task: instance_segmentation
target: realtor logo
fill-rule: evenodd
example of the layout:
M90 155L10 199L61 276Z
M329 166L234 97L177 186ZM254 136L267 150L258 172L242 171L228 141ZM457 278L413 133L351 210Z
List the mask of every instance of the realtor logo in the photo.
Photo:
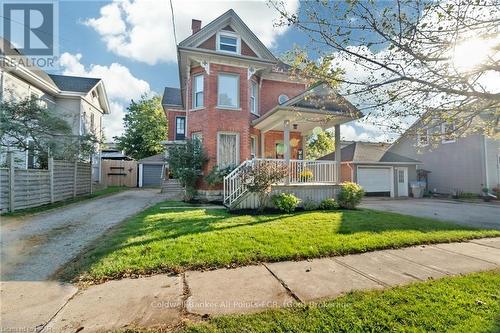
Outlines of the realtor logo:
M23 56L28 57L32 64L42 67L49 67L48 63L53 63L54 59L58 52L57 33L57 3L53 0L38 1L36 0L27 1L17 0L4 0L1 9L0 13L3 19L2 30L2 35L4 39L11 43L5 43L4 47L19 51ZM16 52L10 52L11 55Z

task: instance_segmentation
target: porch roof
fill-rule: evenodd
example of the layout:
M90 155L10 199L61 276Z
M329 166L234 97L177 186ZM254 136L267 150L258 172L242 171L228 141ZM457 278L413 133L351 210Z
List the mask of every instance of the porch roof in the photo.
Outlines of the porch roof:
M262 131L267 131L275 129L283 129L283 120L289 120L293 125L297 125L293 130L306 134L310 133L315 127L320 127L324 129L330 128L335 125L344 123L363 117L362 113L358 110L349 102L324 83L320 83L310 88L304 92L282 104L278 105L261 117L253 121L252 125L256 128Z

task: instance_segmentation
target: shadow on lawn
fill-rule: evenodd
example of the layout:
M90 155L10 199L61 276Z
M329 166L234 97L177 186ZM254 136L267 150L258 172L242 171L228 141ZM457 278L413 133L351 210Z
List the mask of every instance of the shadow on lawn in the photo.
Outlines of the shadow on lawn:
M149 244L168 239L172 240L180 237L216 231L222 231L235 228L248 227L271 222L285 218L281 215L269 215L253 216L249 220L248 215L232 215L224 209L198 209L194 206L190 208L172 208L168 210L161 210L158 206L149 209L133 217L109 231L98 239L90 246L81 252L78 256L55 273L54 278L72 281L81 274L89 270L92 265L113 252L142 245L146 250ZM230 217L235 222L229 225L216 226ZM130 242L126 240L133 238L144 238L143 240L135 240ZM157 235L151 238L146 235Z
M373 211L368 209L357 209L355 210L341 210L342 214L341 223L337 233L342 234L351 234L367 232L379 233L392 231L396 232L401 231L415 231L423 233L442 231L470 231L479 230L481 229L470 226L460 225L448 222L441 221L428 218L419 218L411 216L394 213ZM372 222L376 219L376 223Z

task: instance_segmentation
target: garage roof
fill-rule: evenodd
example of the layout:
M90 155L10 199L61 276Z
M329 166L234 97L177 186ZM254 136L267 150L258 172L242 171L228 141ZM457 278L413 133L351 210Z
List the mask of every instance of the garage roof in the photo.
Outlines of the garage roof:
M365 163L398 163L419 164L422 162L407 157L387 151L391 145L387 143L369 142L355 142L341 149L341 154L342 162ZM332 153L319 158L321 160L335 160L335 153Z
M147 157L137 161L140 164L161 164L165 163L165 157L163 153L162 153L160 154L159 154Z

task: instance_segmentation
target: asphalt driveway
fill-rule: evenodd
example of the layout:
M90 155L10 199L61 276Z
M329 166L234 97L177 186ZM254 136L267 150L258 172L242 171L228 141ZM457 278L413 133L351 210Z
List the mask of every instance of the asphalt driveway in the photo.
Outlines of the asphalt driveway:
M395 200L371 198L365 198L359 207L383 211L393 212L420 217L433 218L446 221L483 228L494 229L500 229L500 205L495 204L458 202L435 199L411 199Z
M57 269L77 255L84 248L110 228L132 215L163 199L158 190L130 190L113 195L94 199L75 204L69 206L22 218L8 218L2 217L0 228L0 258L1 264L0 281L12 280L39 281L48 279Z

